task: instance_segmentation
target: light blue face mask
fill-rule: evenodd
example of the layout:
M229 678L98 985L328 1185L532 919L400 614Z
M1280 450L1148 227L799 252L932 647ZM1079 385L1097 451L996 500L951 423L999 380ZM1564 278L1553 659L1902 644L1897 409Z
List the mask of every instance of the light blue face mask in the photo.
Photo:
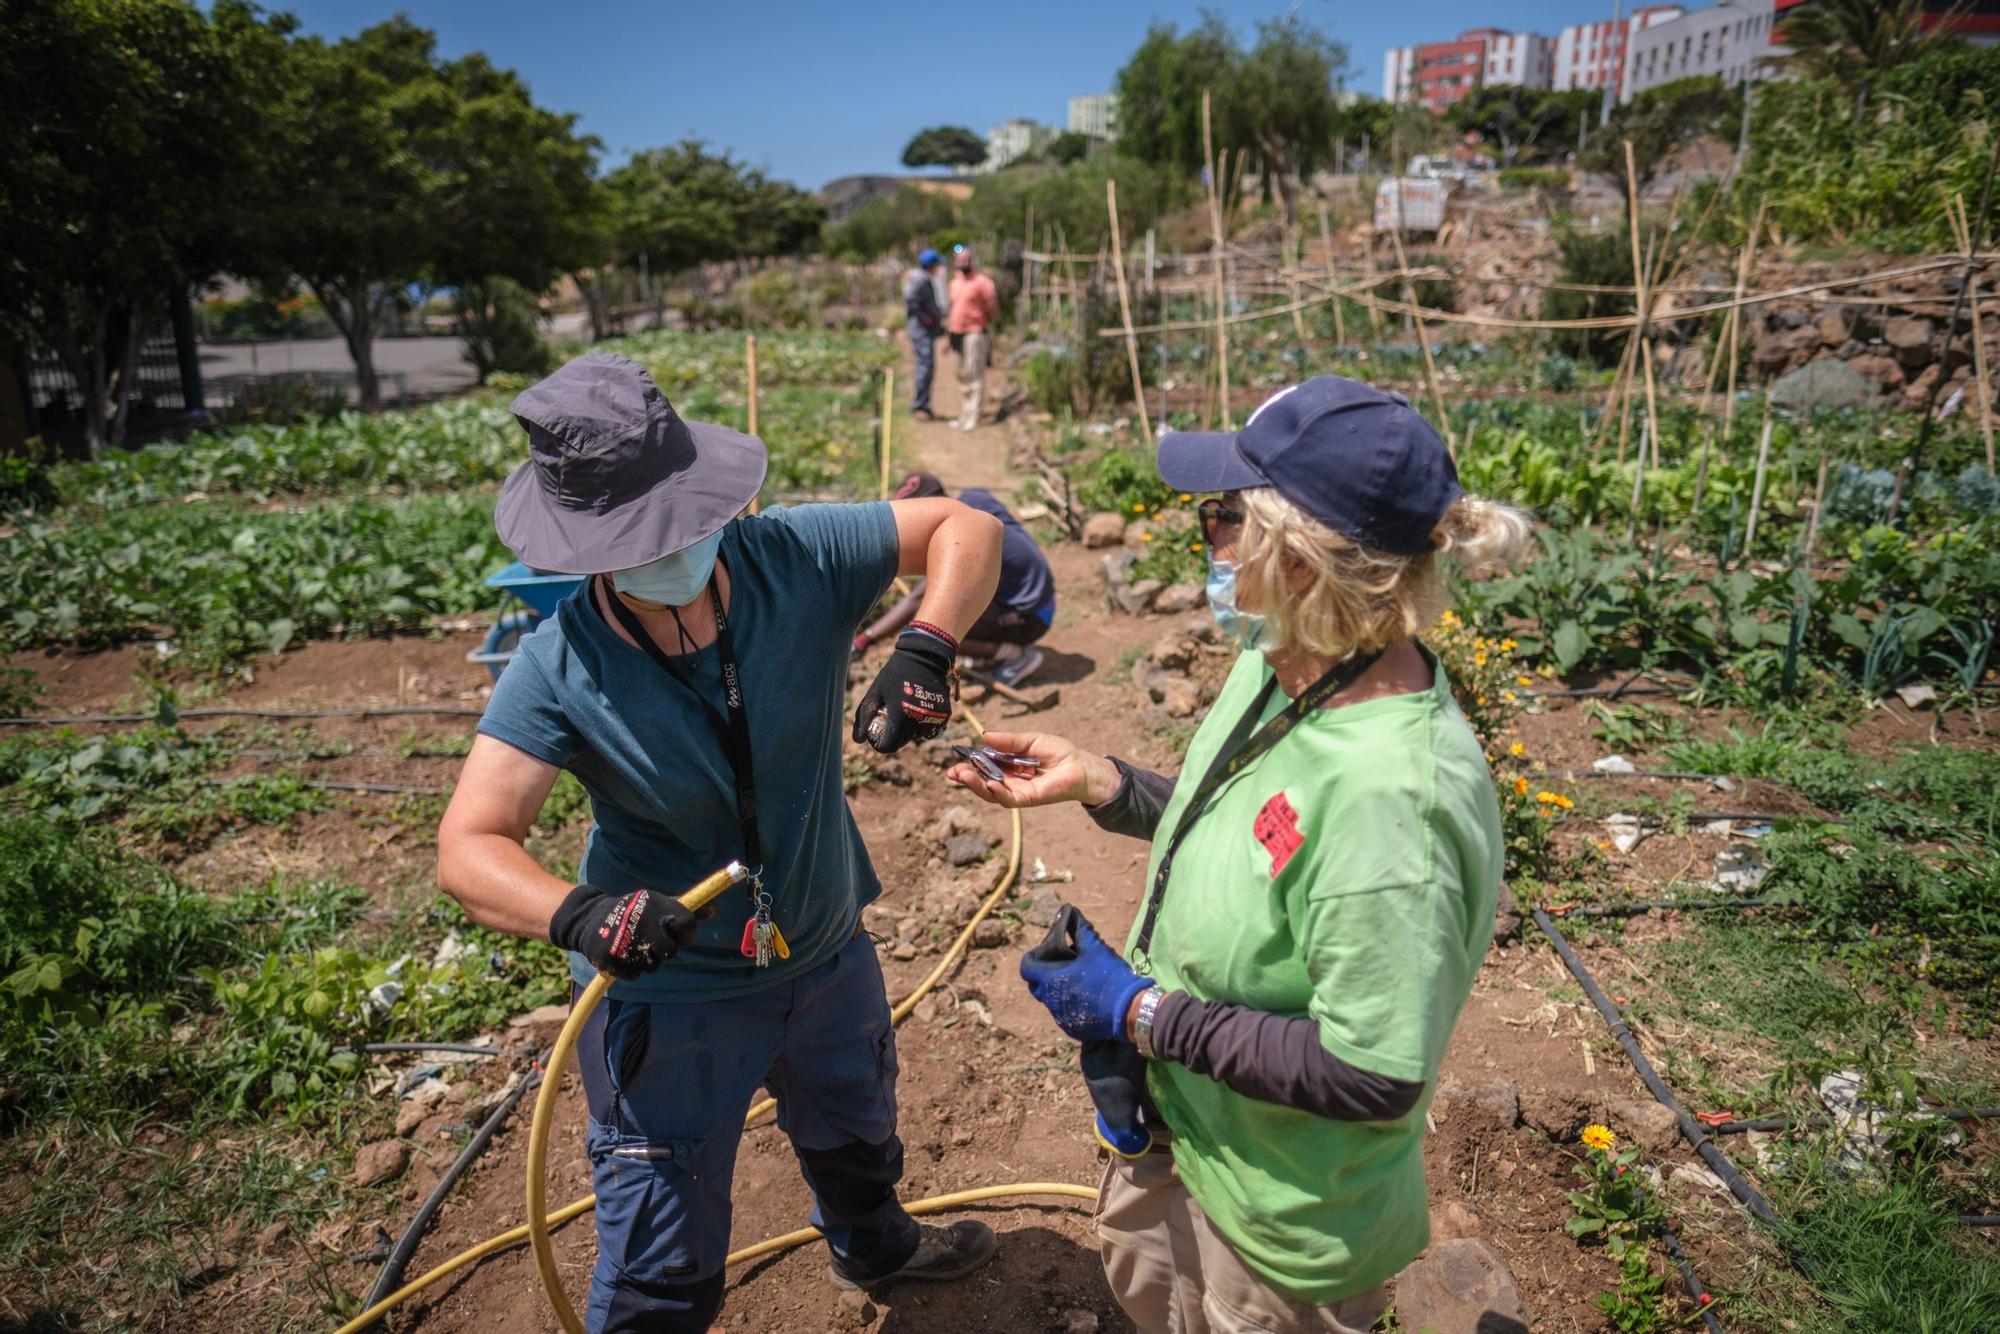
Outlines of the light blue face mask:
M1244 649L1261 651L1264 647L1265 618L1242 611L1236 604L1236 566L1232 563L1210 557L1210 570L1205 589L1213 617L1223 633Z
M707 585L712 575L723 533L718 531L687 548L667 555L645 565L615 572L611 576L614 587L623 594L658 605L680 607L693 602Z

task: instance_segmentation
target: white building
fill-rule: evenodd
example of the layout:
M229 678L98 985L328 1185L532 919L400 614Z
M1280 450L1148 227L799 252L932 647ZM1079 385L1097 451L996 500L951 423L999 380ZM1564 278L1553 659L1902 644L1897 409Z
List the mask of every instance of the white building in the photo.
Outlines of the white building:
M1627 45L1620 101L1628 100L1640 91L1685 77L1715 75L1731 86L1771 77L1773 72L1761 59L1785 51L1773 43L1772 31L1777 19L1774 0L1723 0L1714 6L1654 24L1632 35Z
M1118 99L1116 93L1100 93L1069 98L1067 128L1071 132L1080 133L1103 139L1115 138Z
M1552 86L1557 91L1602 88L1608 84L1616 90L1622 81L1629 35L1681 16L1686 11L1679 5L1660 5L1641 8L1622 20L1570 25L1562 29L1555 40Z
M1416 63L1416 46L1391 48L1386 54L1381 99L1392 104L1401 104L1411 100L1413 93L1413 80Z
M987 157L978 170L985 172L996 171L1033 151L1047 141L1054 133L1046 126L1026 118L1012 118L993 127L987 133Z
M1552 39L1535 33L1496 32L1487 39L1482 86L1514 84L1535 88L1551 87L1555 45Z

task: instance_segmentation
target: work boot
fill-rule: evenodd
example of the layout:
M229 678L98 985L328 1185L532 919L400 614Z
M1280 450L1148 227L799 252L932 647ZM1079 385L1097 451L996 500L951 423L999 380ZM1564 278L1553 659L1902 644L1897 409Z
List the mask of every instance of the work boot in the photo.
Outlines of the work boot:
M1017 687L1041 667L1046 657L1039 648L1010 645L1003 645L1003 651L995 654L991 675L1002 684L1012 687Z
M960 1220L947 1226L919 1224L919 1241L915 1251L903 1267L893 1273L871 1281L858 1280L843 1274L838 1257L828 1263L828 1276L835 1287L855 1291L866 1291L904 1279L949 1280L963 1277L984 1266L994 1255L997 1243L994 1232L984 1223L972 1220Z

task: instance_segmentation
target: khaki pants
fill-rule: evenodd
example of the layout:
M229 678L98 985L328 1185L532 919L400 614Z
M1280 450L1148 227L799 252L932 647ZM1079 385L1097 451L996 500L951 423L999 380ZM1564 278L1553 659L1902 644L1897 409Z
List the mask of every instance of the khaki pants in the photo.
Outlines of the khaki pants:
M1275 1293L1243 1263L1181 1183L1169 1153L1153 1152L1133 1162L1114 1158L1105 1169L1096 1222L1107 1279L1122 1308L1144 1334L1287 1334L1291 1331L1315 1331L1319 1334L1366 1334L1388 1304L1383 1285L1328 1306L1310 1306Z
M970 430L978 425L983 406L985 375L989 364L991 342L990 333L975 330L962 336L957 365L957 376L961 393L961 409L956 420L963 429Z

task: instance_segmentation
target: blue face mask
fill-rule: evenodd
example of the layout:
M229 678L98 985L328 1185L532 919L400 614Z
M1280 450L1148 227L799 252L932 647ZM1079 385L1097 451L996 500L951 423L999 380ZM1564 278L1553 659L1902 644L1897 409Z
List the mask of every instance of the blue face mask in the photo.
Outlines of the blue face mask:
M660 558L645 565L612 573L613 586L622 594L658 605L680 607L693 602L707 585L711 577L722 538L721 529L692 546Z
M1236 569L1235 564L1210 557L1210 570L1205 589L1214 619L1223 633L1245 650L1261 650L1264 646L1265 618L1244 612L1236 604Z

